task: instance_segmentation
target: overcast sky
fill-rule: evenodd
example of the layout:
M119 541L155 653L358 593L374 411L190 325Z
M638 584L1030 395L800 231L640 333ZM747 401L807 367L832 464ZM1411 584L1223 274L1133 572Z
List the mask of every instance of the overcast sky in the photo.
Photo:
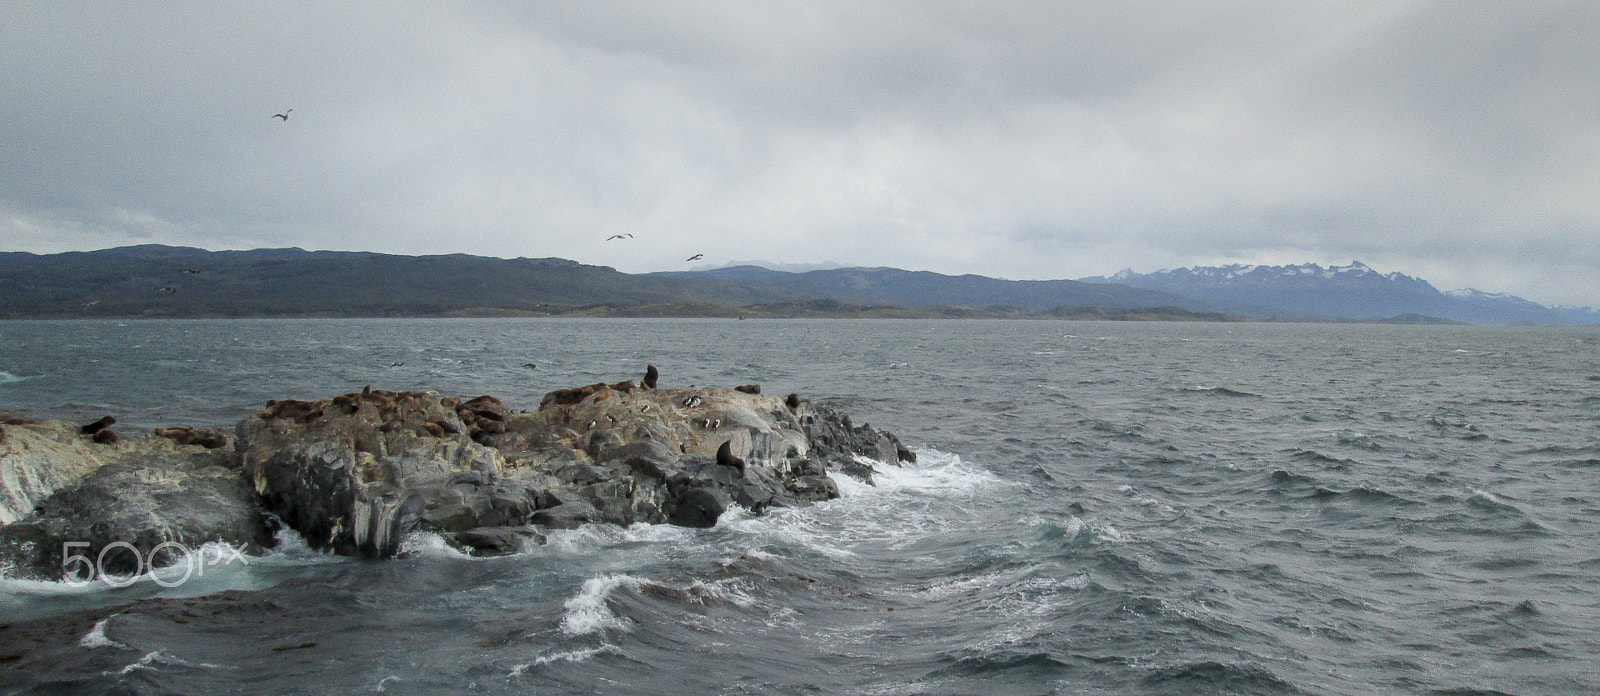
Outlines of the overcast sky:
M1540 302L1600 306L1600 2L1541 2L821 2L82 2L7 0L0 15L0 250L46 252L156 243L223 249L273 247L567 258L636 273L739 261L880 266L1026 280L1228 263L1350 263L1420 276L1439 287L1511 292Z

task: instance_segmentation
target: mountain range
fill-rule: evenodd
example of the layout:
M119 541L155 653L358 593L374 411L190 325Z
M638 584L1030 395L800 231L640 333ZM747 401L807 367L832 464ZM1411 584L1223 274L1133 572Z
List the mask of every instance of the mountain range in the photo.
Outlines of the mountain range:
M1483 292L1471 289L1442 292L1426 281L1397 272L1381 273L1357 261L1346 266L1292 265L1238 265L1186 268L1139 275L1126 270L1111 276L1083 278L1083 282L1136 287L1221 303L1227 310L1260 319L1303 320L1371 320L1403 316L1428 317L1457 322L1488 325L1551 324L1563 325L1600 323L1600 313L1588 308L1548 307L1507 294Z
M632 274L563 259L506 259L466 255L419 256L284 249L213 252L194 248L146 245L94 251L41 255L22 252L0 253L0 318L356 316L850 316L1104 318L1108 319L1354 321L1581 324L1600 323L1600 312L1543 306L1510 296L1468 291L1441 293L1426 282L1400 273L1380 274L1363 265L1323 268L1315 265L1200 268L1074 280L1014 281L974 275L955 276L890 268L843 268L789 272L748 265L683 272Z

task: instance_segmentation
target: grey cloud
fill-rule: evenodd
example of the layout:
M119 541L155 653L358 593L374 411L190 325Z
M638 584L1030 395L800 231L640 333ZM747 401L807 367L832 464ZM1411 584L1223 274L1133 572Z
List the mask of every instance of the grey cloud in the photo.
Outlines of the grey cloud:
M637 271L679 267L685 252L799 263L842 262L1041 279L1221 262L1363 262L1426 276L1441 286L1513 291L1538 300L1600 305L1599 95L1589 75L1600 74L1600 8L1588 3L844 3L434 3L221 5L173 2L84 7L20 1L0 7L0 78L0 204L0 248L52 251L142 240L214 247L277 245L424 253L560 256ZM599 244L613 232L636 233L630 244ZM295 107L288 123L269 116Z

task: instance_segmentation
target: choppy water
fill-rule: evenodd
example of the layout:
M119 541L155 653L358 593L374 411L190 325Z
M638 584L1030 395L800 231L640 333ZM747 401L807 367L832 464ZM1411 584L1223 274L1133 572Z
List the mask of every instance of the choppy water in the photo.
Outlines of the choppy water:
M844 400L857 418L895 432L921 455L918 463L885 475L874 488L842 480L843 498L813 507L725 519L709 531L647 526L554 532L549 544L506 559L466 559L427 535L409 539L410 556L379 564L315 555L295 545L166 589L146 580L122 590L0 580L0 607L12 621L65 616L75 641L50 670L0 668L0 689L62 693L441 693L1236 694L1579 694L1600 692L1600 329L925 321L318 320L0 323L0 407L90 419L109 412L132 426L230 424L271 398L329 396L363 387L495 394L530 408L548 389L637 376L646 361L661 366L664 386L762 383L769 391Z

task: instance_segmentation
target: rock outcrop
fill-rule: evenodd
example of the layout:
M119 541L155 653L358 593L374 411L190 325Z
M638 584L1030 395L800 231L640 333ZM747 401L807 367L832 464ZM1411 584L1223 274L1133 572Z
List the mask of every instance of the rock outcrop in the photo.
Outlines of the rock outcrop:
M45 495L42 484L28 489L39 499L17 520L0 527L0 565L26 576L49 578L60 577L66 557L79 554L92 561L96 572L133 574L150 565L161 566L178 554L163 553L153 559L146 557L168 541L194 550L211 541L223 541L242 549L259 548L272 542L267 523L255 495L238 475L233 453L196 444L182 445L163 437L123 438L112 444L93 444L107 429L85 434L74 424L53 422L8 429L21 438L8 439L7 446L25 445L27 449L11 462L27 464L34 485L46 481L58 482ZM107 546L119 542L132 548L102 553ZM90 570L74 566L71 571Z
M759 387L660 389L648 377L642 386L631 381L552 391L535 411L516 410L489 396L465 400L432 393L367 390L318 401L276 401L238 424L232 444L219 432L176 427L98 445L79 426L65 423L9 426L0 454L0 543L0 564L59 576L63 542L87 542L89 558L119 540L145 550L169 541L192 546L218 540L245 547L267 543L269 521L289 526L315 548L378 559L394 555L410 531L434 531L470 553L507 553L543 540L540 529L572 528L588 523L658 523L709 528L734 505L755 512L838 497L830 470L870 480L874 461L892 465L914 457L893 435L854 422L835 407L761 395Z
M0 425L0 483L0 524L9 524L31 514L35 506L57 490L75 482L90 472L102 466L117 454L116 450L96 445L89 436L81 436L80 426L59 421L43 423L16 421Z
M368 391L315 402L280 402L240 424L236 439L241 465L267 507L316 547L371 557L392 556L405 533L418 529L438 532L473 550L486 548L461 535L476 529L528 526L564 529L595 522L626 525L638 522L708 527L735 504L755 512L836 497L839 491L827 474L831 465L855 465L856 454L895 464L911 455L892 435L854 424L832 409L761 396L756 390L643 388L628 381L548 393L536 411L516 411L489 396L463 401L431 393Z

